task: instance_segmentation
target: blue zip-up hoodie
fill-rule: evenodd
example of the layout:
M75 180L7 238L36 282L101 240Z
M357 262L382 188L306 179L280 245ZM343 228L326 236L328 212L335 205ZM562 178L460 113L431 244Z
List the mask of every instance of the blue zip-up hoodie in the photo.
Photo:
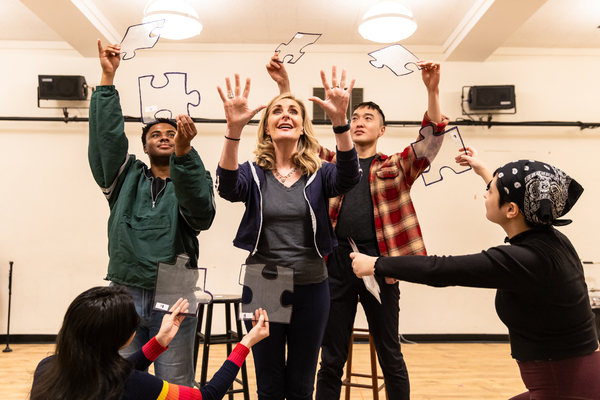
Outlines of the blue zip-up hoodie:
M361 172L355 148L349 151L337 151L337 164L324 162L317 172L308 176L304 191L304 197L308 203L311 216L315 247L321 258L331 253L337 242L328 214L329 198L338 196L347 193L360 181ZM262 198L261 189L265 179L265 171L253 162L249 161L239 165L237 170L227 170L217 166L217 189L220 196L231 202L242 202L246 203L246 209L233 243L235 247L247 250L252 254L256 253L262 227Z

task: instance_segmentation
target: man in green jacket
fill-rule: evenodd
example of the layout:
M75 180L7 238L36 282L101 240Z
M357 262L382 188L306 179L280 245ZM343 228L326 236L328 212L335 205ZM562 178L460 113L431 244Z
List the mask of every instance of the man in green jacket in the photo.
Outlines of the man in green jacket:
M109 45L104 48L98 40L99 57L102 69L101 82L92 95L90 107L88 156L93 176L108 200L110 211L108 224L109 260L107 279L114 284L127 286L134 299L141 322L132 343L122 353L126 356L138 350L158 332L164 314L153 312L153 293L158 262L173 263L178 254L185 253L189 254L191 267L196 268L199 250L197 235L210 227L215 215L215 208L211 177L191 143L197 132L192 119L186 115L178 115L176 121L161 119L144 127L142 137L143 148L150 161L150 167L128 152L128 142L124 130L124 122L118 93L113 84L115 73L120 63L120 45ZM155 375L168 382L191 386L193 382L193 345L195 336L196 318L185 318L181 325L178 334L170 345L170 349L155 361Z

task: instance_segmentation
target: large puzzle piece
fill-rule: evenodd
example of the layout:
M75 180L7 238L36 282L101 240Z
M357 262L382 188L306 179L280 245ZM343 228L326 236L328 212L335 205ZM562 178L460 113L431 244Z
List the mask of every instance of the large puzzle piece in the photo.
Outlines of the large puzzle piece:
M290 57L288 63L295 64L304 54L303 49L308 46L314 43L320 38L321 34L305 33L299 32L286 44L282 43L276 48L275 52L279 52L281 62L283 63L286 57Z
M416 64L419 58L402 46L398 44L394 44L367 54L374 58L374 60L370 60L371 65L377 68L383 68L384 66L390 69L395 75L400 76L407 75L412 73L415 71L408 68L408 64L413 64L415 69L416 70L420 69Z
M140 95L141 117L144 124L152 123L159 117L174 119L177 114L185 114L189 115L189 106L197 107L200 103L200 94L197 90L187 91L187 74L180 72L169 72L164 74L167 83L161 86L154 85L156 79L154 75L147 75L138 78Z
M135 57L135 50L153 48L160 36L160 34L156 34L155 36L150 36L153 30L163 27L164 23L164 20L159 20L157 21L149 22L128 27L128 28L121 42L121 50L122 60L126 61Z
M457 175L472 169L470 166L461 166L455 162L455 158L458 154L458 150L465 147L461 136L457 127L454 127L440 134L436 134L432 126L428 125L420 129L419 140L411 144L416 157L421 158L426 157L431 165L422 173L422 177L426 186L443 180L442 169L448 169L452 171Z
M206 277L206 269L202 268L191 268L189 264L190 258L186 253L177 255L175 262L171 264L163 262L158 263L153 300L153 311L164 312L169 312L170 308L176 303L178 299L183 298L189 301L188 313L182 313L182 315L191 316L197 315L200 305L210 303L213 297L210 292L205 291Z
M273 279L268 279L263 276L264 264L249 264L242 267L240 278L243 276L243 281L239 282L252 292L252 299L248 302L244 298L241 305L242 311L240 314L240 319L251 319L256 309L261 308L267 311L269 317L269 321L273 322L289 324L291 318L292 306L282 306L282 297L284 291L293 292L293 268L277 266L277 276Z

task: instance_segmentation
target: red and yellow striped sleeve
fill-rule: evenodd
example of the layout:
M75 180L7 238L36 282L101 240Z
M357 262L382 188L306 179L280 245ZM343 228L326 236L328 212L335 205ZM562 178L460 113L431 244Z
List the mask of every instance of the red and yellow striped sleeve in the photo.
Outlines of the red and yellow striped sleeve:
M181 386L163 381L163 387L161 392L157 398L157 400L198 400L202 399L202 394L198 389L192 388L185 386Z

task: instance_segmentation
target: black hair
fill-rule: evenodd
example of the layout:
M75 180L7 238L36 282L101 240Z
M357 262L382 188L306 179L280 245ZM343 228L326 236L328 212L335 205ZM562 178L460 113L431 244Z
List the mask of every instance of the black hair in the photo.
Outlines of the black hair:
M153 126L154 126L161 123L165 123L169 124L175 128L176 131L177 129L177 124L176 120L167 118L157 118L154 122L143 125L142 130L142 135L141 137L142 143L145 147L147 140L147 134Z
M67 311L57 338L55 353L43 370L37 372L31 392L31 400L51 399L58 400L76 399L81 400L101 399L114 400L121 399L126 381L134 367L132 362L122 357L118 352L128 341L135 332L139 324L139 317L135 309L134 300L124 286L117 285L109 287L94 287L82 293L72 302Z
M364 108L362 107L368 108L372 110L376 110L380 115L383 121L382 125L385 126L386 124L385 116L379 105L371 101L366 101L368 102L363 102L355 106L353 111L355 111L360 108Z
M499 179L497 179L496 182L496 188L499 194L499 207L501 207L505 204L509 203L512 201L509 196L506 192L501 184ZM538 225L533 222L528 220L527 218L524 218L526 225L531 228L538 226ZM497 168L493 174L493 177L497 176L498 172L499 172L500 168ZM490 181L488 185L488 189L492 182Z

